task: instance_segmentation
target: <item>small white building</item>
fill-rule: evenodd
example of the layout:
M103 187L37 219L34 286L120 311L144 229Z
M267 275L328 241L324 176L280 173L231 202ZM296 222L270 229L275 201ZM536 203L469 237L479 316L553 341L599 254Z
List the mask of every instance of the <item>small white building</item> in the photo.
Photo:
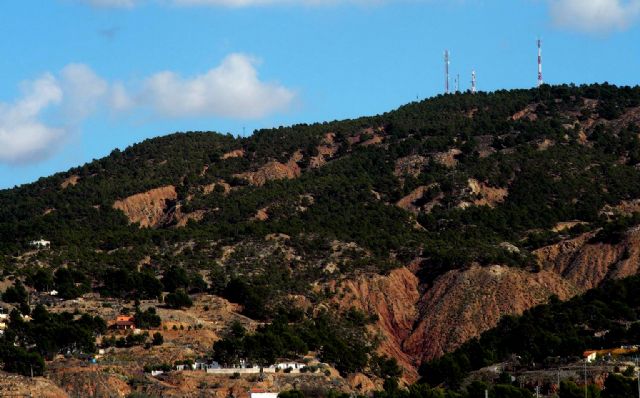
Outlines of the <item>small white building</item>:
M29 242L30 245L34 247L41 248L49 248L51 242L46 240L40 239L41 240L36 240Z
M258 388L250 390L250 398L276 398L278 397L278 393L268 392L262 389L256 389Z
M597 352L595 351L585 351L583 354L583 356L585 360L587 363L591 363L595 361L597 356Z
M305 365L307 364L296 362L280 362L275 365L275 368L283 370L286 369L290 368L294 370L297 369L301 369L307 366Z
M57 290L53 290L49 292L49 295L52 296L57 296L59 292Z

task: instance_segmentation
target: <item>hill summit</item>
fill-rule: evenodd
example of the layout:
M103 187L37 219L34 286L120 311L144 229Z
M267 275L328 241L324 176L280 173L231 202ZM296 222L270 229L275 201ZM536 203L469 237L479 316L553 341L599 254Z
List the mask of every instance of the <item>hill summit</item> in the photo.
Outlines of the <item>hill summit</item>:
M0 264L5 281L20 280L36 293L55 289L62 299L93 296L123 300L155 300L164 294L188 293L201 309L210 298L226 310L217 323L204 310L198 314L218 340L232 321L240 319L252 330L262 324L279 325L289 332L307 336L304 348L318 350L321 359L345 375L362 374L376 380L383 356L397 360L407 381L417 381L419 364L450 352L498 324L502 316L518 314L553 297L568 299L612 279L635 275L640 268L639 218L635 215L640 209L640 88L588 85L543 86L538 89L447 95L408 104L386 114L350 120L259 130L247 138L208 132L186 132L150 139L84 165L17 188L0 191ZM345 341L324 341L318 336L332 328L343 331ZM275 356L300 356L289 341ZM46 249L33 244L40 239L49 242ZM163 322L176 315L166 309ZM208 355L210 344L197 354Z

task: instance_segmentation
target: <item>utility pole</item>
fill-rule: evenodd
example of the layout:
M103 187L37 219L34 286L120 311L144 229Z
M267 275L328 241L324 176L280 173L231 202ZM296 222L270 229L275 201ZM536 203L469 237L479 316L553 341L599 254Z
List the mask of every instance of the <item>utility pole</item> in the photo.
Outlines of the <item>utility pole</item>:
M542 42L539 38L537 41L538 53L538 75L537 86L539 87L544 84L543 83L542 64Z
M461 75L457 74L456 79L456 93L459 93L460 91L460 76Z
M450 82L449 75L449 67L450 63L449 54L449 50L445 50L444 56L445 66L445 94L449 94L450 93L449 82Z
M476 72L474 69L472 72L471 89L471 93L474 94L477 92L477 81Z
M584 384L585 394L585 398L588 398L587 381L587 372L586 367L587 363L587 359L585 357L584 368Z

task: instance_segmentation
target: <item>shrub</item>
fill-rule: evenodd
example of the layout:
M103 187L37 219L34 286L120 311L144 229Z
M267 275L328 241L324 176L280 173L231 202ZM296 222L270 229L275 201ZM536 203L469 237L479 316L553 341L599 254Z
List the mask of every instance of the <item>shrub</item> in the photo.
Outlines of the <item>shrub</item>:
M164 340L163 336L161 333L157 332L155 334L154 332L152 344L155 346L159 346L163 344Z

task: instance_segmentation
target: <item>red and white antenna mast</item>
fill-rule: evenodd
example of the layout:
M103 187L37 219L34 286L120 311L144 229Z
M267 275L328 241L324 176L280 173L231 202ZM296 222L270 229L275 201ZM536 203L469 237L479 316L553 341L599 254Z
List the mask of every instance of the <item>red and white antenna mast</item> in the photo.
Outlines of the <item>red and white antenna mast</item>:
M449 50L445 50L444 56L445 66L445 94L449 94L450 93L449 82L450 82L449 75L449 67L450 63L449 56Z
M538 73L537 86L539 87L544 83L543 79L542 68L542 42L539 38L537 41L538 51Z
M477 79L475 70L472 70L471 90L471 93L474 94L477 92Z

